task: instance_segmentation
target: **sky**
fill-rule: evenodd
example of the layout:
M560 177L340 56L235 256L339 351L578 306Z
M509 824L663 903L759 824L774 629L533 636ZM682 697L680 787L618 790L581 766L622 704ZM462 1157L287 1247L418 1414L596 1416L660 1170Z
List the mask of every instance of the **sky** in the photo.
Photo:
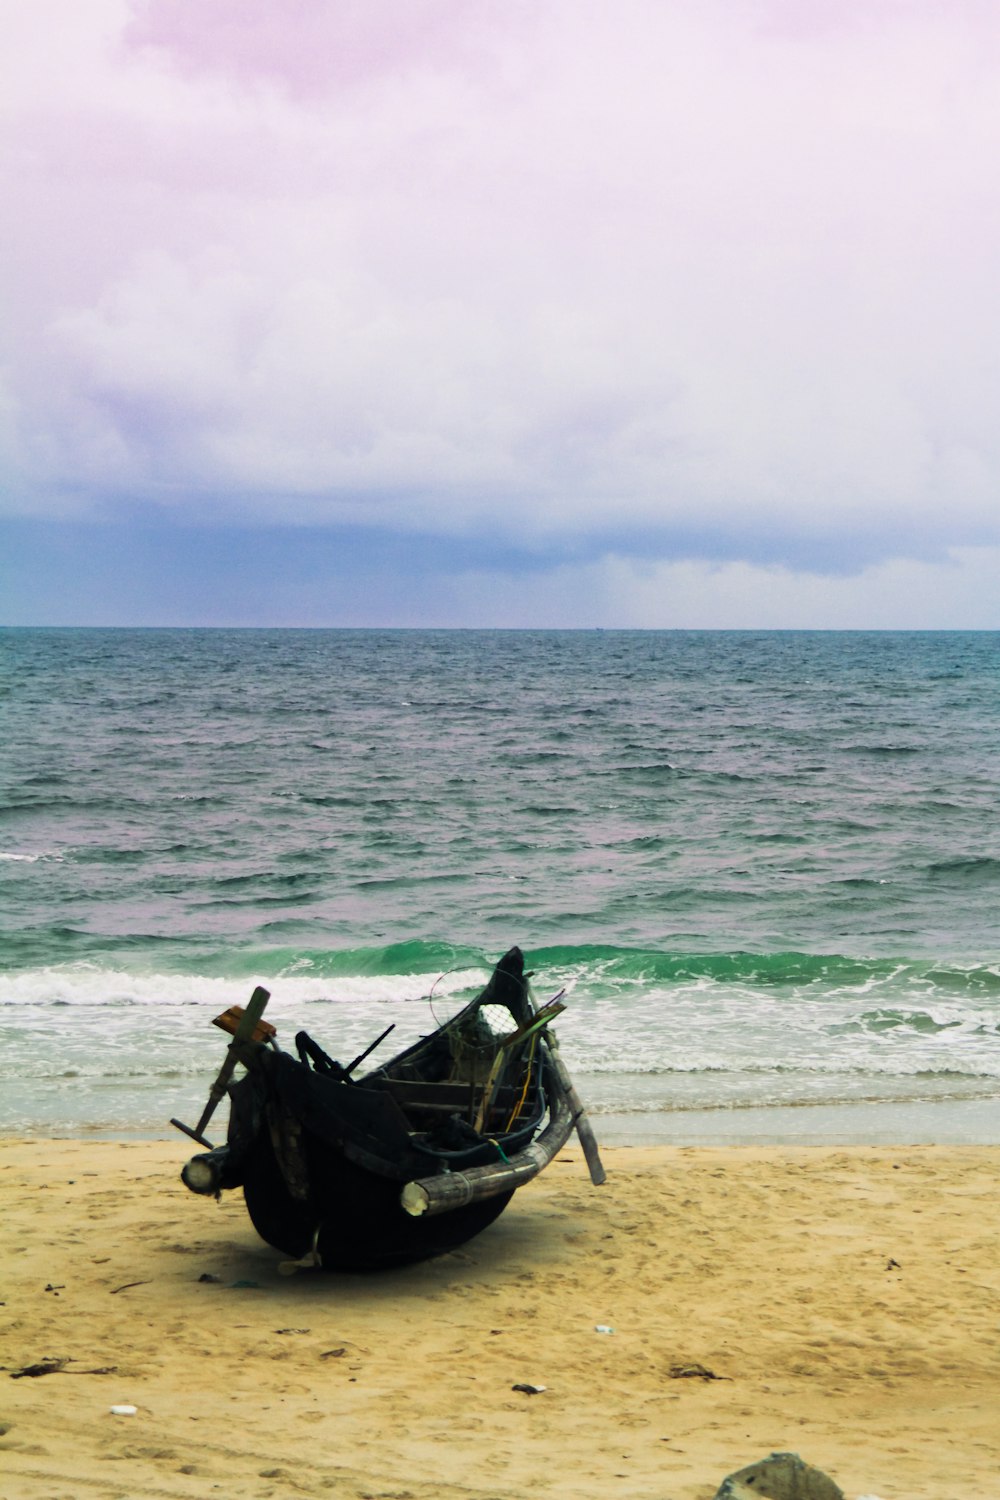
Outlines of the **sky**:
M1000 9L993 0L81 0L0 0L0 171L7 212L0 242L0 624L1000 629Z

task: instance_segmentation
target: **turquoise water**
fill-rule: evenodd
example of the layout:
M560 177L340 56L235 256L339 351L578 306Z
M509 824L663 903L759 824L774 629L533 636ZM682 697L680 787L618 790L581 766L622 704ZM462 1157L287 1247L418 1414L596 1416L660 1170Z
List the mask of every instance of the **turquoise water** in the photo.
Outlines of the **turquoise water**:
M98 630L0 630L0 1129L157 1130L171 1114L196 1113L223 1045L209 1018L264 982L282 1035L304 1024L329 1051L351 1056L393 1020L395 1044L427 1030L468 996L507 945L526 950L540 998L567 986L569 1007L558 1028L564 1053L594 1114L642 1120L667 1113L802 1106L960 1104L1000 1098L1000 636L988 633L867 633Z

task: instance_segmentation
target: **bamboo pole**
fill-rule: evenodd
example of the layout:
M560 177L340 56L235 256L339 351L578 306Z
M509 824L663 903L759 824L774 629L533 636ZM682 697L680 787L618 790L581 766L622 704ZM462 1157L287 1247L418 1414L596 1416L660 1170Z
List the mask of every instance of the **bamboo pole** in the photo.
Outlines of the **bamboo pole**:
M560 1089L553 1099L548 1126L532 1144L507 1160L461 1172L445 1172L433 1177L411 1181L402 1190L400 1200L402 1207L412 1216L435 1215L518 1188L538 1174L566 1143L574 1128L574 1122L568 1101Z
M230 1079L240 1058L241 1047L252 1038L271 993L259 985L254 991L246 1008L239 1020L220 1072L211 1088L208 1101L196 1126L192 1128L177 1119L171 1119L170 1123L210 1151L214 1149L211 1142L204 1137L204 1131L212 1115L224 1096Z
M602 1185L606 1180L606 1173L600 1158L598 1144L584 1107L560 1054L557 1041L553 1033L546 1031L542 1039L560 1090L565 1097L572 1114L572 1120L579 1139L593 1184Z

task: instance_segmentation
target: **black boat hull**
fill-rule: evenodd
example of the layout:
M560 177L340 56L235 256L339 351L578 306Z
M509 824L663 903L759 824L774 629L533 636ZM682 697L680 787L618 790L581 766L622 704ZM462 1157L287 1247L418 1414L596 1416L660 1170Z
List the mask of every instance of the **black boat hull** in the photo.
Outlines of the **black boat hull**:
M400 1205L400 1181L378 1176L345 1157L320 1149L307 1150L311 1187L310 1202L299 1202L291 1194L268 1137L264 1132L246 1166L243 1190L249 1217L262 1239L294 1260L316 1252L322 1269L349 1272L381 1270L413 1263L449 1252L470 1240L495 1221L513 1197L513 1190L435 1217L411 1217Z
M560 1060L545 1027L563 1007L556 1000L537 1011L531 1000L520 949L512 948L500 961L484 991L451 1020L363 1078L352 1076L367 1052L345 1069L303 1032L296 1037L297 1058L268 1041L246 1029L260 1016L242 1012L222 1077L227 1078L236 1059L246 1066L246 1077L228 1088L231 1106L227 1143L189 1161L181 1176L190 1189L208 1195L242 1186L251 1221L263 1239L292 1260L340 1272L376 1270L413 1263L454 1250L496 1221L519 1186L545 1167L579 1123L583 1110L571 1102ZM200 1142L212 1101L197 1130L179 1127Z

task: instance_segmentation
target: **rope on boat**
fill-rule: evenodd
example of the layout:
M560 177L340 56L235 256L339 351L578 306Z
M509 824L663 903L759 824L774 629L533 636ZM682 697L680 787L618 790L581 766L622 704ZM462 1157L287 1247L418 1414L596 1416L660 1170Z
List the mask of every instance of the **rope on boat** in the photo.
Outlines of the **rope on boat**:
M565 1144L573 1130L571 1112L565 1096L560 1089L553 1098L549 1123L533 1143L504 1162L469 1168L462 1172L445 1171L433 1177L414 1180L404 1186L400 1195L400 1205L413 1217L432 1216L516 1189L536 1176L554 1157Z

